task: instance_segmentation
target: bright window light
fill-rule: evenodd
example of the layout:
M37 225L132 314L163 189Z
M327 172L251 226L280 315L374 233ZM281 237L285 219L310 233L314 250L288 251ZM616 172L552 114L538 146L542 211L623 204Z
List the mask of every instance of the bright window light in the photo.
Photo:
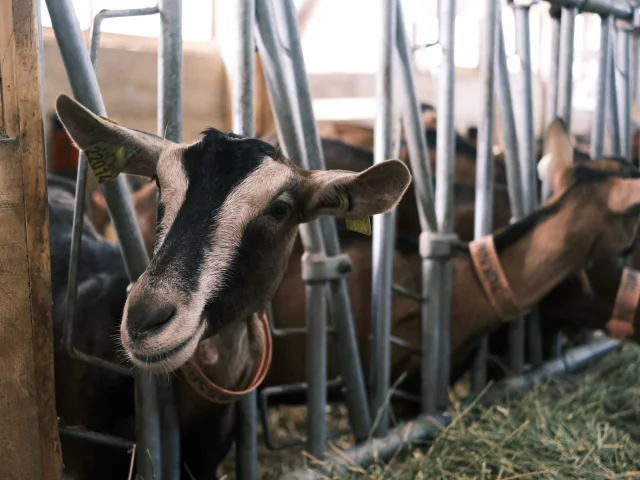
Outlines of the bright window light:
M504 39L505 47L505 52L507 56L513 55L516 51L515 36L515 24L514 15L511 9L506 9L502 14L503 35Z
M377 68L379 49L379 35L380 25L378 9L372 7L370 0L324 0L318 4L302 38L302 48L308 73L342 73L346 74L361 73L374 73Z
M455 19L455 35L454 62L457 67L468 68L476 68L479 64L479 55L480 19L477 15L458 15ZM469 41L473 39L476 41Z

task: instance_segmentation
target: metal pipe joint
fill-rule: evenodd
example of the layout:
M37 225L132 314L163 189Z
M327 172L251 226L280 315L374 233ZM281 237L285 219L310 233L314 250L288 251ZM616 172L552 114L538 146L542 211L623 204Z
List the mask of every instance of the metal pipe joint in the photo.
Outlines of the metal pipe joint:
M347 276L352 271L353 265L349 255L345 254L341 254L334 256L327 256L323 253L304 253L301 260L302 264L302 277L305 282L321 282L341 279Z
M422 258L435 259L451 258L454 245L460 244L459 237L453 233L445 233L425 231L421 233L419 243L419 250Z

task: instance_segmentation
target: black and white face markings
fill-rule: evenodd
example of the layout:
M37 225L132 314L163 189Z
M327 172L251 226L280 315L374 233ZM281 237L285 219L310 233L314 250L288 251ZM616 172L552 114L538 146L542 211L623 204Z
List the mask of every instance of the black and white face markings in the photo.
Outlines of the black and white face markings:
M198 343L207 334L213 334L235 319L253 314L275 289L288 257L283 239L289 235L295 237L296 220L297 178L291 165L277 158L274 149L269 145L256 139L246 139L214 130L206 130L201 141L188 145L176 145L163 152L158 162L156 179L160 193L156 242L153 256L148 268L139 279L127 302L122 325L123 340L130 351L132 362L147 369L170 370L180 365L193 354Z

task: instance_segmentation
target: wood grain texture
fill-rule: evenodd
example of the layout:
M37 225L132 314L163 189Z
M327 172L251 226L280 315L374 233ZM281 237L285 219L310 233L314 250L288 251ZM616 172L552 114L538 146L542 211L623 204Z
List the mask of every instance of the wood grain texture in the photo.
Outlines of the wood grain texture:
M40 76L35 0L10 0L0 2L0 51L5 52L0 71L3 82L3 114L5 133L11 138L0 141L0 431L0 478L8 480L38 479L51 480L60 478L61 462L57 425L53 371L48 211ZM14 79L13 87L6 89L5 79ZM9 106L4 95L8 90L11 94Z

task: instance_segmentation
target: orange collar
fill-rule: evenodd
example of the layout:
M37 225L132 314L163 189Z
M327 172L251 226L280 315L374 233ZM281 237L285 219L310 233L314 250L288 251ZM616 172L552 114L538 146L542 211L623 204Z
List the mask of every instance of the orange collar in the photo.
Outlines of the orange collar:
M191 386L191 388L203 398L213 403L220 404L224 404L231 403L237 400L242 396L255 390L263 381L269 369L272 358L272 338L268 321L266 314L264 314L260 323L264 331L264 344L262 347L262 354L258 368L255 372L253 379L246 389L239 391L228 390L218 385L208 378L197 363L193 357L184 364L180 370L187 383Z
M518 303L511 289L507 278L502 267L496 251L492 235L488 235L469 243L470 254L477 274L483 289L494 310L502 320L509 321L519 317L525 313Z
M624 267L611 318L607 323L606 328L610 336L623 341L632 339L634 335L640 333L640 329L636 331L640 325L637 325L636 316L638 305L640 298L640 272Z

